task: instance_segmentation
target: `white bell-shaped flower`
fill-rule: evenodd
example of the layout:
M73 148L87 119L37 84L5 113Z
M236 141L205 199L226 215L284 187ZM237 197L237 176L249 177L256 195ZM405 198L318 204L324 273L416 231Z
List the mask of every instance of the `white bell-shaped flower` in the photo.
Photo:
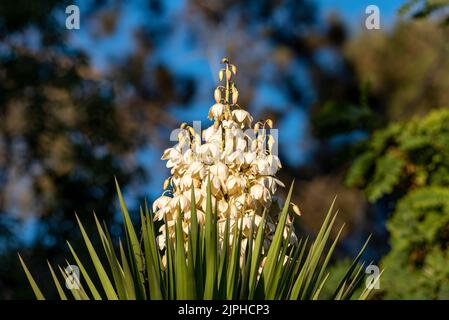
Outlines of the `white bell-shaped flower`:
M247 111L239 109L232 111L232 116L234 120L240 124L244 125L251 126L252 118L252 117Z
M224 105L220 103L216 103L210 108L209 113L208 115L209 119L221 120L223 116L224 112L226 108L225 105Z

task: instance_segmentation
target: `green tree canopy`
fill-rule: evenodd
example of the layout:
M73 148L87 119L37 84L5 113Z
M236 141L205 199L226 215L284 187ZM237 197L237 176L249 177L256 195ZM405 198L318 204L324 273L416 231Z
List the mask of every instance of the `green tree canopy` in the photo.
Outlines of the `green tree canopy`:
M432 112L424 118L417 117L410 121L393 124L375 133L367 146L366 151L356 159L347 177L347 184L362 188L370 201L375 202L386 196L394 200L390 202L394 209L387 225L390 236L391 252L381 261L385 271L382 287L385 291L387 298L402 299L447 299L449 295L449 133L449 110L445 108Z

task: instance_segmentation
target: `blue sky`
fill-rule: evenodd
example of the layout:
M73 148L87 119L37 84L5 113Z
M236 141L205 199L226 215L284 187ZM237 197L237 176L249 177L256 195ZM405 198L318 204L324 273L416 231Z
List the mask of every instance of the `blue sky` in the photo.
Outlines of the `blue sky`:
M380 15L381 28L387 28L391 26L396 19L396 15L397 11L404 1L392 0L369 0L371 1L363 0L319 0L315 2L321 7L321 15L325 16L331 12L336 12L352 27L353 31L357 31L358 28L362 27L365 15L365 8L370 5L375 5L379 7Z
M142 0L127 1L123 8L122 15L117 32L112 37L101 39L99 43L85 32L74 32L72 39L73 43L89 52L94 63L98 68L103 69L106 65L108 57L114 57L114 52L117 52L117 43L121 44L119 52L122 55L133 50L133 43L129 35L134 27L144 22L148 24L148 19L139 8L144 1ZM319 10L319 15L322 19L332 13L336 13L351 27L351 31L355 33L362 30L364 21L366 6L373 5L379 6L381 27L387 29L392 26L396 18L396 14L403 1L387 0L378 0L374 1L362 0L316 0L315 2ZM185 4L185 0L165 1L165 6L171 14L175 15L177 11L182 10ZM78 1L81 12L81 16L89 1ZM176 67L176 59L170 62ZM157 19L153 22L157 24Z

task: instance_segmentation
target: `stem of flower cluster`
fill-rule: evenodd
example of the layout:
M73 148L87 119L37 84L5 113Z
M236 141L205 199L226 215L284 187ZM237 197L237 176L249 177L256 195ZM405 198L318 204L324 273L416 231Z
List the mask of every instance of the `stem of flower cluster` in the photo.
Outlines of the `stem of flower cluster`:
M225 73L226 81L226 85L225 100L227 108L229 109L229 94L230 89L228 76L227 76L229 72L229 63L227 60L226 65L226 69Z

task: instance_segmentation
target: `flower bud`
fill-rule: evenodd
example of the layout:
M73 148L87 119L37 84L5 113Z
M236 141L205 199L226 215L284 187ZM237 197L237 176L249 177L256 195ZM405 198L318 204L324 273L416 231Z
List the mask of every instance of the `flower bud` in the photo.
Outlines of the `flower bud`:
M237 69L235 65L231 64L231 70L234 75L236 75L237 71Z
M168 178L164 181L163 188L165 190L168 188L170 180L170 178Z
M257 133L259 129L260 125L260 124L261 123L257 122L254 127L254 133Z
M293 210L298 216L301 216L301 212L299 208L296 204L292 203L291 203Z
M228 81L231 80L232 74L230 70L228 68L226 71L226 78Z
M218 88L216 88L214 92L214 96L216 103L220 103L221 99L221 90Z
M232 95L232 103L235 104L236 104L238 100L238 96L239 94L237 89L234 89Z
M268 142L267 140L268 149L271 154L272 150L272 149L275 143L275 140L272 135L268 135Z

